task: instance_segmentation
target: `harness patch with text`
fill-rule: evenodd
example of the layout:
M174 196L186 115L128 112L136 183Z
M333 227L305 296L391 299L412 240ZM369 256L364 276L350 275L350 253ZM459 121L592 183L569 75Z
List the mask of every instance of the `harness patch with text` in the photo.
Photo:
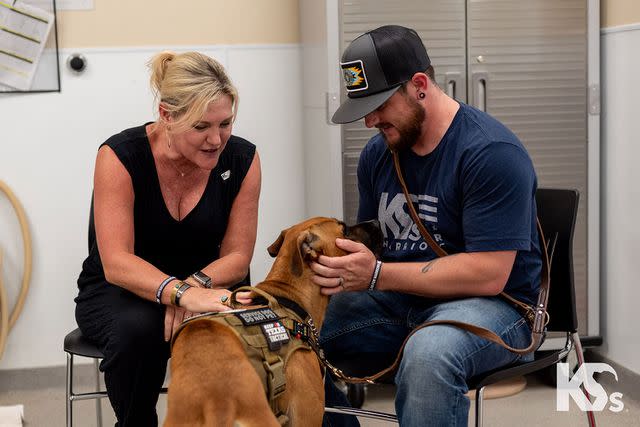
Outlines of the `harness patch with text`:
M279 350L282 346L288 343L290 338L287 329L278 321L273 322L265 323L260 325L263 333L267 341L268 346L271 351L275 351Z
M252 309L234 313L242 322L246 326L255 325L267 322L271 322L279 320L279 316L273 311L269 308L261 308L257 309Z

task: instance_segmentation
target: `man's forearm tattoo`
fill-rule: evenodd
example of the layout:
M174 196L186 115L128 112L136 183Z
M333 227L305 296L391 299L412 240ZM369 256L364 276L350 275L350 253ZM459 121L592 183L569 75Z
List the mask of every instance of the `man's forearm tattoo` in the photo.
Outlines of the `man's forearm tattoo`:
M430 271L438 260L439 259L437 259L427 262L421 270L422 273L426 273Z
M459 253L455 253L457 254L446 255L445 257L439 258L434 259L428 262L422 267L421 272L423 273L427 273L432 270L436 263L440 260L444 258L450 259L457 256L462 255ZM446 268L446 263L445 266Z

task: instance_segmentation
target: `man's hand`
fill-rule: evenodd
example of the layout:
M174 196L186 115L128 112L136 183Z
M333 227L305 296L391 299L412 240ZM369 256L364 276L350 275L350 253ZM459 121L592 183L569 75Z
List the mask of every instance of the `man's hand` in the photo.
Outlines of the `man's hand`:
M374 255L364 244L345 239L337 238L336 243L337 247L347 252L349 254L339 257L329 257L322 255L318 258L318 262L311 263L311 269L317 274L312 277L312 281L317 285L322 286L321 293L325 295L332 295L344 291L354 291L367 289L370 283L376 263L376 259Z

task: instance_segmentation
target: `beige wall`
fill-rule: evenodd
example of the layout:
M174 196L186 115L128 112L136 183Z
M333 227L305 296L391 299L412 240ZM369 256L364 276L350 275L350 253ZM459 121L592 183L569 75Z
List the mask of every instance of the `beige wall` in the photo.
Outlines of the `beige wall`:
M59 11L58 27L60 48L116 46L226 44L270 44L299 42L299 0L123 0L95 0L95 9L90 11ZM640 0L601 0L601 28L637 23L640 23Z
M100 0L95 0L95 9L88 11L59 11L58 25L60 48L116 46L246 44L275 44L299 42L298 0Z
M640 23L640 0L601 0L601 28Z

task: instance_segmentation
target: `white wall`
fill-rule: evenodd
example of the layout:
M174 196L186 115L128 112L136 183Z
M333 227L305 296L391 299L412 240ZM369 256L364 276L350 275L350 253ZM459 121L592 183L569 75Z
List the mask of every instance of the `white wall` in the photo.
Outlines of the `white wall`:
M337 0L300 0L299 5L300 34L302 46L302 61L303 79L302 103L305 167L306 180L305 203L307 216L321 215L342 218L343 212L342 181L341 130L339 126L328 123L327 94L334 93L339 97L340 85L338 63L339 54L338 50Z
M602 240L601 325L604 344L598 351L610 359L640 374L640 336L635 320L638 312L637 305L640 300L640 287L638 283L640 271L637 255L640 251L640 229L638 225L638 211L640 207L640 170L638 163L640 156L639 138L640 132L640 83L638 79L640 35L640 24L603 29L601 39L602 81Z
M10 186L25 207L32 233L34 262L31 288L22 313L10 334L0 369L12 369L59 365L65 362L62 344L64 335L75 327L73 299L77 293L76 280L83 260L87 253L87 223L94 161L98 145L111 135L127 127L138 125L155 118L145 63L160 48L119 48L115 49L79 49L88 59L88 69L83 75L72 75L63 65L61 93L0 95L0 179ZM273 45L222 45L175 49L195 49L215 57L226 66L240 93L240 111L233 132L256 143L262 160L263 180L256 251L251 267L253 282L263 279L272 262L265 249L278 235L280 230L302 219L305 214L302 134L300 49L298 45L277 44ZM4 280L13 306L22 273L22 246L18 224L8 202L0 196L0 248L5 254ZM71 51L63 49L60 60L66 60Z

